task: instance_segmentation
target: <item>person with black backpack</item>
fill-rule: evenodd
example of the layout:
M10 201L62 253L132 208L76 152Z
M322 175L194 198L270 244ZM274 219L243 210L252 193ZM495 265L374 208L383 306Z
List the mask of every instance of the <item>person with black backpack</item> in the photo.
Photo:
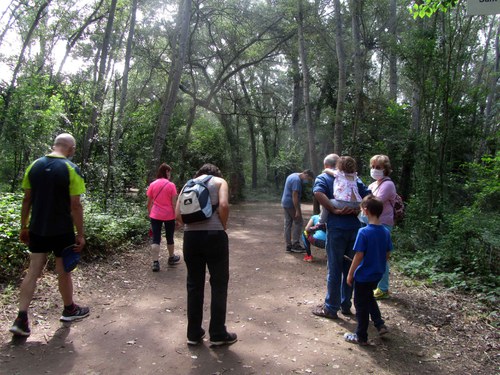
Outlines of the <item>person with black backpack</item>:
M211 297L209 333L211 346L231 345L237 341L237 335L227 331L226 324L227 299L229 276L229 250L228 237L226 231L229 213L229 191L227 182L223 179L219 168L212 164L204 164L197 172L194 178L186 183L180 192L176 207L176 217L179 222L184 225L183 254L187 269L187 315L188 319L187 334L187 345L197 345L202 343L206 333L202 326L205 279L207 266L210 275Z

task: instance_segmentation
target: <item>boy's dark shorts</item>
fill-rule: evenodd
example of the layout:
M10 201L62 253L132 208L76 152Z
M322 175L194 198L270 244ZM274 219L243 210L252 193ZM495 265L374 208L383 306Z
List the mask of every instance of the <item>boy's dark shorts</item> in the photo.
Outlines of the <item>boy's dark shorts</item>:
M74 233L69 233L61 235L53 236L41 236L30 232L30 238L29 249L31 253L48 253L53 252L56 257L61 257L62 251L65 248L75 243L75 237Z

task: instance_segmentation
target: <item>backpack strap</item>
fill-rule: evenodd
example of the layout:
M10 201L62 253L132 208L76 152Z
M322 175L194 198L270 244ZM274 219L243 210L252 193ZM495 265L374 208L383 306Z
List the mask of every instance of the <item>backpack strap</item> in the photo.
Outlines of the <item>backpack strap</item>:
M208 175L204 177L201 181L202 182L206 184L213 176L212 175Z

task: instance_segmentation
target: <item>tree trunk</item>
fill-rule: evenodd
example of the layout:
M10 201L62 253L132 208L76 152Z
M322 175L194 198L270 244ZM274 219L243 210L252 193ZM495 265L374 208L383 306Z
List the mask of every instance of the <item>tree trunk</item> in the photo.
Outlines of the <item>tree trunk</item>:
M301 88L301 78L299 65L298 60L295 56L291 56L291 66L293 82L292 110L291 119L291 124L292 136L295 141L299 138L298 133L300 119L300 115L302 104L302 98L303 91Z
M133 0L131 8L131 15L129 32L127 40L126 50L121 88L121 92L118 112L116 130L114 138L114 143L112 149L116 151L123 133L123 121L127 99L128 87L128 79L130 67L130 62L132 54L132 49L134 37L136 21L136 17L138 0Z
M483 138L485 141L493 134L498 132L499 128L499 117L498 113L495 114L494 105L499 103L499 97L498 82L500 75L500 45L499 41L500 37L500 25L497 29L495 40L495 64L494 71L491 75L486 103L485 118L485 129ZM486 141L483 145L484 149L483 154L486 150Z
M252 108L252 102L246 86L244 76L240 71L239 75L240 85L241 85L244 96L245 103L244 108L244 112L246 113L251 149L251 163L252 189L257 189L257 152L255 130L255 125L253 117L247 112Z
M488 139L492 133L492 130L495 131L492 113L492 108L494 103L498 103L498 92L496 88L500 70L499 68L500 62L499 39L500 27L498 25L495 38L495 63L494 74L491 75L489 86L488 95L486 99L486 105L483 104L484 112L480 145L477 149L475 157L476 162L479 162L486 151ZM478 87L481 83L483 79L482 75L487 64L488 58L489 48L492 31L495 23L495 18L493 18L491 22L485 45L482 63L477 77L475 81L475 86ZM478 95L477 92L474 96L474 105L478 100ZM477 123L477 115L475 112L473 124Z
M397 66L397 55L395 51L396 50L397 36L397 0L391 0L390 7L389 33L391 37L391 43L389 49L389 98L395 102L396 102L397 98L398 83Z
M179 9L178 18L178 27L176 44L173 52L172 65L167 84L164 97L164 102L158 125L157 125L153 141L153 152L149 167L148 181L152 181L156 170L160 162L170 121L176 102L184 64L187 53L192 0L183 0Z
M96 7L92 13L85 21L83 25L74 33L69 37L66 46L65 54L62 60L57 71L56 75L60 74L70 53L72 49L75 45L80 39L89 25L101 19L104 16L95 17L98 12L101 8L104 0L100 0Z
M343 119L345 102L347 74L346 73L346 60L343 36L342 24L341 5L340 0L334 0L335 22L336 26L335 31L335 36L338 65L338 82L337 101L334 128L334 152L341 155L343 146Z
M360 32L360 27L362 12L362 0L350 0L351 7L352 37L354 56L353 63L354 69L354 112L352 128L352 146L350 151L349 149L349 154L353 155L357 155L357 138L358 128L363 115L363 74L362 57L363 53L361 49L362 42Z
M303 91L305 115L308 138L309 159L310 167L316 173L318 166L318 161L315 144L315 125L312 121L310 98L310 79L306 48L305 46L304 27L304 15L303 0L299 0L298 23L299 54L302 67L303 85Z
M89 161L92 147L98 135L98 122L104 99L105 98L106 84L105 80L106 76L106 69L112 33L115 14L116 10L117 0L112 0L104 36L100 56L100 60L94 94L93 96L92 109L90 121L83 144L82 153L82 165L84 169Z

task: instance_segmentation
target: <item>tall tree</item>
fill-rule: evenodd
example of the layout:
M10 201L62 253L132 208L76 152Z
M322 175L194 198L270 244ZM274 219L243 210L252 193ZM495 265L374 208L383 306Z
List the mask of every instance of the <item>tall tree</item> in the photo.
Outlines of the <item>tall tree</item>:
M174 42L173 51L172 63L165 92L163 98L163 104L158 124L156 128L153 140L153 153L149 167L148 182L153 179L155 171L159 164L172 114L176 103L184 65L188 48L188 42L192 3L191 0L183 0L179 8L177 24L178 28Z
M311 111L310 92L310 76L304 32L304 7L303 0L299 0L297 21L298 25L299 54L302 68L303 86L303 92L305 115L308 138L308 144L310 168L315 172L319 166L315 143L316 139L315 125L313 122Z
M342 17L340 0L334 0L334 11L335 33L336 50L338 66L338 84L337 97L336 110L334 122L334 152L340 155L342 153L343 145L343 121L345 102L347 79L346 57L343 36Z
M97 138L98 132L99 118L105 97L106 87L106 76L108 56L109 52L117 4L117 0L111 0L111 3L106 26L100 51L99 67L97 74L97 80L95 84L90 122L83 142L82 153L82 159L84 168L88 164L91 153L92 147Z

